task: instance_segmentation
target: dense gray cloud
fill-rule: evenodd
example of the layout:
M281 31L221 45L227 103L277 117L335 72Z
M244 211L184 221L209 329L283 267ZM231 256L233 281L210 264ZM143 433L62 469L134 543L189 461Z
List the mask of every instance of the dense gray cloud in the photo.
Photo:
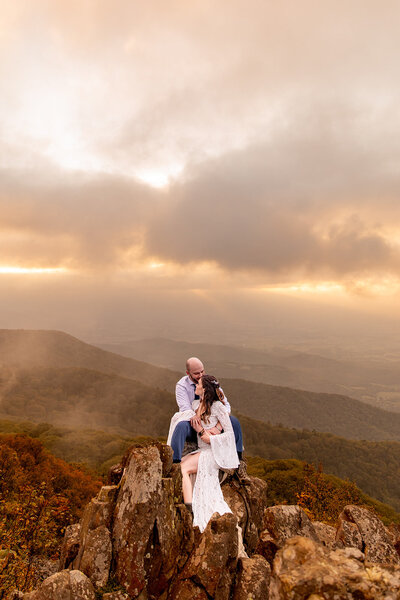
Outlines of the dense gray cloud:
M0 148L0 222L2 263L66 267L98 271L139 267L147 261L173 262L177 269L207 261L228 274L240 272L271 283L300 279L376 277L398 273L400 234L398 230L400 179L396 157L400 149L400 86L398 55L399 5L391 0L382 6L372 0L333 1L233 2L124 1L30 2L4 3L0 72L9 85L0 99L2 144ZM139 181L170 174L177 175L169 187L157 190Z

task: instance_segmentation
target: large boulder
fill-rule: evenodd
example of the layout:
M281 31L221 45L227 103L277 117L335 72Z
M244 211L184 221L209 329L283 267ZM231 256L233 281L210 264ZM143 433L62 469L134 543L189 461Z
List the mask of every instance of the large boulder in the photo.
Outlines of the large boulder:
M74 569L78 569L85 573L97 587L104 586L107 582L111 565L112 553L112 549L111 534L110 530L116 493L117 493L117 486L103 486L96 497L86 507L80 524L79 537L79 549L76 557L73 562ZM64 541L67 551L72 542L72 535L71 531L66 537Z
M264 514L264 530L261 532L256 552L268 560L271 564L278 549L282 547L286 540L296 536L305 536L317 542L320 541L312 524L312 523L302 508L296 505L278 505L265 509Z
M319 540L323 545L329 548L336 548L338 545L336 539L336 529L332 526L322 522L318 521L312 521L312 525Z
M238 520L239 525L242 529L244 545L248 553L252 554L257 546L260 533L263 528L263 517L266 504L267 486L266 482L258 478L252 477L247 477L246 481L246 485L242 485L239 479L235 476L229 478L222 486L222 490L225 500Z
M111 564L112 554L112 550L111 535L109 529L102 525L93 530L89 531L86 541L85 548L81 559L80 568L90 579L96 587L102 587L107 583Z
M361 549L365 554L369 562L377 563L387 563L400 564L400 558L393 544L393 540L381 521L377 516L368 510L362 507L354 505L348 505L343 510L339 518L340 525L338 531L344 527L346 522L356 526L359 534L356 543L361 539ZM353 545L353 543L348 543L344 545Z
M363 545L363 540L360 532L356 524L349 521L347 521L342 514L339 518L338 526L336 531L335 540L339 547L347 547L356 548L362 551L364 546Z
M193 534L190 516L184 506L175 504L181 500L181 470L172 465L172 449L164 445L161 455L158 446L149 446L144 448L133 448L126 462L125 471L120 483L120 488L115 507L112 537L115 568L114 575L132 597L136 598L142 593L151 597L158 597L166 591L170 581L181 564L181 547L186 559L191 551L193 542Z
M64 570L53 575L44 580L37 590L23 595L23 600L95 600L95 593L94 588L90 580L81 572L77 570L68 571Z
M278 551L274 561L273 573L271 579L269 600L352 600L356 598L360 600L394 600L400 597L400 567L393 565L384 566L376 564L372 566L364 561L364 555L359 550L350 548L331 550L309 538L301 537L297 537L287 540L282 549Z
M269 563L261 555L256 555L251 558L243 558L239 559L235 586L233 596L233 600L249 600L249 598L260 599L267 599L269 594L269 588L271 573L271 569Z
M238 550L237 519L233 514L228 513L221 516L216 514L212 517L203 533L199 536L193 552L178 579L170 594L169 598L174 599L178 598L183 600L189 592L192 594L191 598L205 598L210 597L216 600L228 600L233 582L234 575L236 570Z
M80 535L81 527L79 523L77 523L67 527L65 531L63 542L61 548L58 570L60 571L66 568L69 568L78 555L80 543Z

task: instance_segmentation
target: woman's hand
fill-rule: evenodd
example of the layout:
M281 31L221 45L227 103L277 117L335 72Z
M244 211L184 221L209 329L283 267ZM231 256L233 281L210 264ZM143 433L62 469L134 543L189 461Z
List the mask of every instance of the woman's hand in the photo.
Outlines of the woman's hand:
M208 431L206 429L201 437L201 438L204 442L210 444L210 435Z

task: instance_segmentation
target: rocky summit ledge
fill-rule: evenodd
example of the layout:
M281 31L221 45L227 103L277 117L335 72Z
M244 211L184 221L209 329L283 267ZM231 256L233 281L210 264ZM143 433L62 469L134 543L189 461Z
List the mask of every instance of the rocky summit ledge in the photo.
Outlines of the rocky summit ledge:
M266 503L266 482L248 476L244 482L234 474L223 485L224 496L234 513L221 516L215 514L202 534L192 526L192 517L183 503L180 467L172 464L171 448L162 444L132 448L121 467L113 470L112 485L104 486L96 497L87 505L80 523L69 527L65 534L58 572L45 579L37 589L28 593L14 592L14 599L39 600L313 600L393 600L400 597L400 535L397 530L389 531L375 515L360 506L346 506L341 515L337 528L311 521L300 507L283 505L268 507ZM245 553L238 538L238 524L241 529Z

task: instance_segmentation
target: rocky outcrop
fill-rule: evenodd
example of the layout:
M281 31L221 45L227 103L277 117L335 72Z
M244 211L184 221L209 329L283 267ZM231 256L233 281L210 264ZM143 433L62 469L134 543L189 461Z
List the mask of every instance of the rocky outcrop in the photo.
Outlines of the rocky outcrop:
M63 542L61 548L58 571L60 571L66 568L70 568L77 556L79 551L80 543L80 539L81 525L77 523L67 527L65 533Z
M320 541L310 520L302 508L295 505L279 505L265 509L263 523L264 529L260 534L256 552L261 555L272 565L273 560L277 551L283 546L286 540L298 535L308 537L315 541Z
M320 542L325 546L329 548L336 548L338 545L336 538L336 530L333 526L317 521L312 521L313 528Z
M249 598L260 599L264 599L268 598L271 573L271 569L268 563L263 556L256 555L251 558L244 558L239 560L237 572L236 583L232 599L235 600L249 600Z
M357 545L365 554L369 562L377 563L387 563L400 564L400 558L393 544L393 540L378 517L366 509L359 506L350 505L345 507L339 518L340 525L339 530L353 525L353 540L347 539L343 536L344 545L349 546L353 546L354 541Z
M179 465L172 464L172 450L159 443L150 446L132 448L118 468L113 471L113 485L104 486L86 508L80 523L67 529L61 552L60 572L47 578L35 591L14 596L26 600L104 600L329 600L357 598L361 600L391 600L400 597L400 559L395 547L400 537L398 528L386 529L376 516L363 507L345 506L336 529L323 523L313 523L299 506L266 506L266 484L259 479L246 477L245 485L235 473L229 477L222 487L225 498L234 514L214 515L203 533L193 527L191 514L182 501L182 483ZM240 535L243 530L244 550Z
M96 587L104 586L108 580L112 557L111 526L117 486L104 486L96 497L86 506L79 529L79 546L77 554L72 564L75 569L79 569L88 576ZM61 566L67 566L64 556L69 551L72 555L73 543L77 535L78 530L68 531L65 539L61 562L66 563Z
M53 575L44 580L37 590L23 595L23 600L95 600L95 593L94 588L89 578L85 576L82 572L75 570L70 571L64 570Z
M230 477L222 487L223 494L226 501L237 518L238 523L242 530L244 543L248 553L253 553L257 546L260 533L263 529L264 511L267 504L267 485L263 480L256 478L250 478L246 485L241 485L241 481L235 477Z
M219 600L228 600L236 568L238 554L237 521L233 514L226 514L221 517L217 515L211 519L203 533L199 538L192 554L186 564L171 594L171 598L185 598L186 590L191 590L200 597L205 592L205 598L210 597Z
M351 600L355 598L362 600L394 600L400 596L400 567L396 566L386 567L376 564L372 565L366 561L363 553L356 549L349 548L343 549L329 550L311 539L303 537L296 537L286 541L282 549L278 551L274 563L273 575L271 579L269 600Z

